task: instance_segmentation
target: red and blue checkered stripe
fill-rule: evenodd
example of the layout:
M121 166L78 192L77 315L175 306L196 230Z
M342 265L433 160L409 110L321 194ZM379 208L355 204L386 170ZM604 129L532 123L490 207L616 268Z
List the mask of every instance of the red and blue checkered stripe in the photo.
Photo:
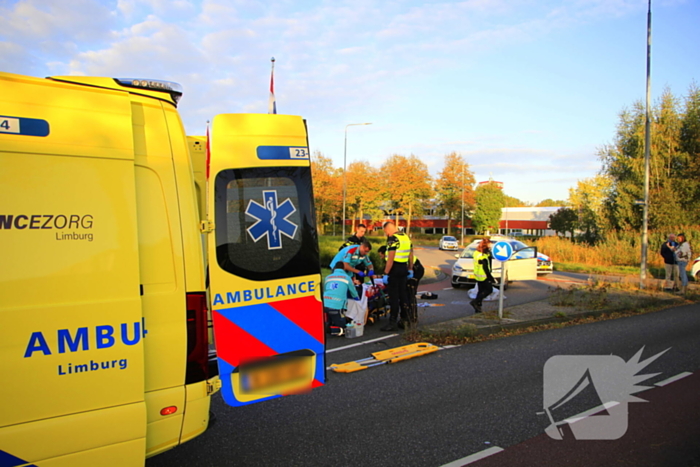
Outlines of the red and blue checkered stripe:
M222 394L227 404L234 406L244 405L279 396L261 398L254 401L244 402L237 400L231 386L231 375L240 364L266 357L307 349L316 353L316 367L312 387L321 386L325 381L323 312L320 302L312 296L269 303L214 310L214 327L216 334L216 343L222 387Z

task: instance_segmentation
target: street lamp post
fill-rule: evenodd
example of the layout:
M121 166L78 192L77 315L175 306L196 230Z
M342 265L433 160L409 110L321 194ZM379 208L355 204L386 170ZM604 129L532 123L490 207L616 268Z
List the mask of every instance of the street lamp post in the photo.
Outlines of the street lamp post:
M651 0L649 0L648 5L647 28L647 46L646 69L646 98L645 121L645 167L644 190L643 218L642 235L640 277L640 290L645 287L647 268L648 240L648 224L649 202L650 153L650 115L651 71Z
M462 194L461 199L462 203L461 212L461 244L463 248L464 246L464 171L465 167L463 163L462 178Z
M345 126L344 152L343 167L343 201L342 220L341 218L342 226L342 237L345 241L345 229L346 207L346 166L347 144L347 130L349 126L367 125L371 125L373 123L353 123Z

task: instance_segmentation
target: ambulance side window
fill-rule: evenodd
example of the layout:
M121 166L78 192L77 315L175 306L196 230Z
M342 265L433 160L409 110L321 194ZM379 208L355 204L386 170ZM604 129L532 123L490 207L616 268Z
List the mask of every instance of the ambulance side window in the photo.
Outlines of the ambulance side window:
M252 280L269 280L319 273L318 254L310 171L309 167L277 167L275 168L232 169L219 172L215 182L215 215L217 254L217 262L221 268L235 275Z

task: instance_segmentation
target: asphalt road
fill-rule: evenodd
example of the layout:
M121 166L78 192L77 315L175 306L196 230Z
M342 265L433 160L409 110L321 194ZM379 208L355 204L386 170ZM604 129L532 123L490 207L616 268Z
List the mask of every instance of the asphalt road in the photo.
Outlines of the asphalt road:
M454 255L459 252L447 251L441 251L434 247L416 249L416 254L423 264L437 267L446 274L445 279L437 284L421 285L418 291L430 291L438 294L438 300L428 303L442 305L419 308L419 320L421 324L432 324L473 314L474 310L469 304L470 300L467 296L469 286L455 289L451 286L450 275L451 268L455 261ZM511 282L504 294L506 298L504 306L515 306L547 298L552 290L558 286L566 286L573 283L582 283L588 279L588 275L557 272L539 276L537 281ZM484 310L497 309L497 302L485 302ZM376 338L381 333L375 333L372 328L368 327L364 330Z
M541 332L442 350L436 353L392 365L385 365L350 374L328 373L328 384L308 394L287 397L241 408L226 407L218 395L212 399L217 421L206 433L192 441L147 461L147 466L422 466L464 465L460 460L495 445L508 451L542 435L550 422L543 412L544 365L550 357L566 355L616 355L627 361L642 347L644 359L670 348L646 368L644 373L660 373L648 382L653 383L686 372L696 373L700 368L700 306L696 304L644 315ZM366 357L372 352L401 345L398 337L372 331L363 339L383 339L357 346L362 341L338 338L329 345L327 363L340 363ZM657 465L686 465L699 451L696 437L681 457ZM629 457L654 448L653 441L631 439ZM566 449L554 463L537 462L542 465L567 465ZM675 415L660 409L655 424ZM587 465L611 465L592 459ZM423 319L442 319L446 317L429 315ZM580 460L583 453L568 453ZM679 429L678 436L684 435L682 425ZM689 392L697 398L700 391ZM700 420L700 413L690 415Z

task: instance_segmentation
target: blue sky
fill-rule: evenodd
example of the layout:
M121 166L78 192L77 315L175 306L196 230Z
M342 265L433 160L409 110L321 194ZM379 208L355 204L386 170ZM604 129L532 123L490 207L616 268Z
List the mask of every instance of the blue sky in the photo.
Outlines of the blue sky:
M36 0L16 1L0 0L0 71L39 76L74 74L162 79L180 82L185 92L179 108L188 134L204 134L207 120L219 113L267 112L271 56L275 58L275 87L278 112L304 116L308 122L311 149L332 158L337 167L342 167L346 124L372 122L371 126L348 127L347 163L363 159L378 167L390 154L416 155L426 163L434 176L442 169L444 155L453 151L463 154L479 181L492 178L504 182L505 193L533 203L546 198L565 199L578 180L594 176L601 167L595 150L613 139L620 111L645 97L647 0L500 0L436 1L164 0ZM666 86L677 96L684 96L692 82L700 83L700 2L696 0L653 0L652 99L656 100Z

